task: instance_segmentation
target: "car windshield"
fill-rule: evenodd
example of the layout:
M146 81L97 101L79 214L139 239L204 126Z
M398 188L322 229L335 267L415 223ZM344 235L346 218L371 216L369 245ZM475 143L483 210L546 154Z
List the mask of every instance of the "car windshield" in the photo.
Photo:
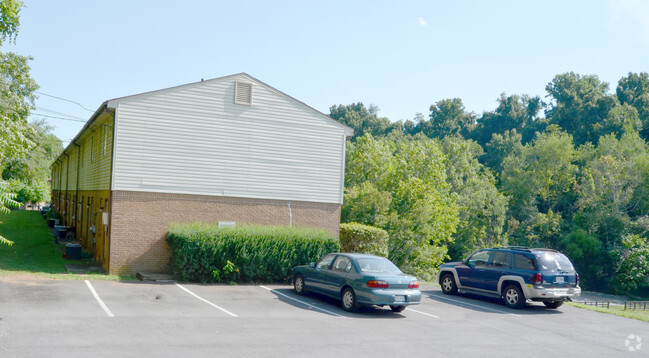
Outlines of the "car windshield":
M560 253L554 252L544 252L535 254L541 270L548 271L575 271L569 259L564 255Z
M356 261L360 270L367 273L401 273L401 270L390 261L384 258L357 258Z

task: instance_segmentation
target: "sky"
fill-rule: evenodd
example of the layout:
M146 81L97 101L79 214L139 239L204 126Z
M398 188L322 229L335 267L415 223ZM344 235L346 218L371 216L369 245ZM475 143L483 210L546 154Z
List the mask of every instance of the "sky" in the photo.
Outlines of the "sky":
M430 105L447 98L461 98L467 110L478 114L495 109L501 93L546 97L545 87L556 75L572 71L582 75L596 75L614 91L619 79L631 73L649 72L649 0L447 1L220 1L114 0L108 1L24 0L26 6L20 13L20 29L15 44L4 44L2 50L32 56L31 75L40 86L32 119L46 119L66 147L100 104L110 99L244 72L326 114L331 106L358 102L379 107L379 115L393 121L413 119L418 112L428 116Z

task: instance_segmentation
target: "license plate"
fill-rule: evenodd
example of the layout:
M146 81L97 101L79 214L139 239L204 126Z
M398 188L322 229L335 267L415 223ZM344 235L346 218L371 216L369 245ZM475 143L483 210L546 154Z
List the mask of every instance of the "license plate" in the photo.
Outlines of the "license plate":
M395 296L394 298L394 302L405 302L406 300L405 296Z
M564 283L564 277L560 276L558 276L557 278L556 276L555 282L558 283Z

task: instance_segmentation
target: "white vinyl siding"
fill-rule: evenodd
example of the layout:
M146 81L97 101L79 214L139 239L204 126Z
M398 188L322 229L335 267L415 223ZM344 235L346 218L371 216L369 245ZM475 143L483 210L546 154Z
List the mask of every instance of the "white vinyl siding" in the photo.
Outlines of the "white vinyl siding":
M301 103L243 75L239 75L200 83L171 90L118 99L113 190L147 191L334 203L342 203L342 181L344 170L345 128L330 119ZM252 87L254 102L251 106L234 105L235 84L237 80L254 83Z

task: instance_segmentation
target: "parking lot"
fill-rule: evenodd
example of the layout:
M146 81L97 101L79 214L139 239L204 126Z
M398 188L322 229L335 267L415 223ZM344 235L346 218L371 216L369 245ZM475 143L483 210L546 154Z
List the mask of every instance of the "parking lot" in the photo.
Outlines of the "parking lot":
M437 287L421 287L424 294L421 305L413 306L401 313L394 313L388 308L364 308L355 314L343 311L336 301L313 295L297 296L288 285L244 285L240 286L98 281L30 280L0 278L0 357L132 357L307 356L400 356L404 355L473 357L477 355L507 357L523 356L535 357L581 355L590 357L649 356L649 343L631 353L624 341L632 334L649 340L649 325L642 322L564 306L557 310L550 310L538 303L529 303L524 310L511 310L496 301L466 296L444 296Z

